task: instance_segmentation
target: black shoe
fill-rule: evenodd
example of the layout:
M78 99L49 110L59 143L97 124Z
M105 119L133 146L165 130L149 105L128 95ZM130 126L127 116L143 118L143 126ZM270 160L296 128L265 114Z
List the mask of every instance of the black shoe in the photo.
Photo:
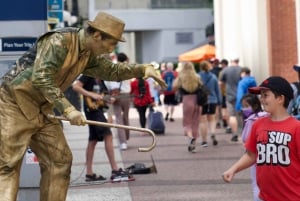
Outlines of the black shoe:
M206 148L207 146L208 148L208 143L205 141L204 140L201 144L201 146Z
M230 127L226 127L226 132L227 134L231 134L232 133L232 129Z
M166 113L165 119L167 122L169 115L169 113Z
M213 146L214 146L218 145L218 141L216 139L215 135L212 135L211 138L213 142Z
M172 122L176 121L172 118L170 118L170 121Z
M233 137L231 139L232 142L237 142L238 140L238 135L233 135Z
M193 152L195 150L196 146L195 143L196 145L196 139L194 138L192 138L188 146L188 150L189 152Z
M130 174L129 173L129 172L124 170L121 168L118 170L114 170L112 171L111 180L113 182L129 181L133 181L135 180L133 176Z
M221 128L221 124L219 122L216 124L216 128L219 129Z
M100 175L98 176L95 174L91 174L93 175L86 175L86 179L85 180L86 182L95 181L102 181L106 180L106 178Z

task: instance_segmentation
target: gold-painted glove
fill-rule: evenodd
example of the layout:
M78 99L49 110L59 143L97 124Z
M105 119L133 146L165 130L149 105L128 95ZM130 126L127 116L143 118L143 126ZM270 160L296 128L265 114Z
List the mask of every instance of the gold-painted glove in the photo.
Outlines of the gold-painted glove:
M71 125L76 125L81 126L79 125L84 125L86 124L86 120L82 113L74 108L75 107L71 107L67 108L64 112L64 116L69 120Z
M151 64L146 64L144 65L145 69L145 74L144 79L149 78L147 77L151 77L164 89L168 88L167 87L167 85L163 79L158 75L157 74L155 70L153 65Z

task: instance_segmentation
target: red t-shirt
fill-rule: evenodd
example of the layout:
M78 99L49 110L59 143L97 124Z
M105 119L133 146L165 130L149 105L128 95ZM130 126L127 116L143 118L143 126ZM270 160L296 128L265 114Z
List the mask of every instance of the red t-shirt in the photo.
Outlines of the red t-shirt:
M139 106L146 106L154 102L150 94L149 85L147 81L144 81L145 87L145 94L142 96L140 96L140 93L138 83L138 79L135 79L135 80L131 82L131 94L135 95L134 96L133 101L134 105Z
M268 117L263 117L254 122L250 135L244 147L249 151L256 153L256 161L257 169L256 167L257 183L260 189L260 198L266 201L273 201L300 200L300 122L294 118L290 117L282 121L273 121Z

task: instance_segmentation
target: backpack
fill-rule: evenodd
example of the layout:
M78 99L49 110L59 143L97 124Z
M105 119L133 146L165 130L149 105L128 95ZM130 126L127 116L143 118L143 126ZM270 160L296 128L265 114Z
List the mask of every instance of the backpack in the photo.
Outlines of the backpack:
M297 88L297 97L294 98L291 111L291 115L297 117L299 116L300 118L300 83L298 82L293 82L295 83L291 83Z
M209 88L204 85L200 86L197 90L196 95L197 93L197 105L202 106L206 105L208 101L208 97L210 93Z
M164 76L164 80L167 85L167 87L166 91L170 91L168 92L172 91L172 85L175 78L174 73L171 71L169 71L165 73Z

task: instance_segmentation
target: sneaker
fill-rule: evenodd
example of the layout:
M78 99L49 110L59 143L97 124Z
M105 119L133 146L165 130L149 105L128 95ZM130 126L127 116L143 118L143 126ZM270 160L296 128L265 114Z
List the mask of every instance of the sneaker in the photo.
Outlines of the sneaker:
M129 181L133 181L135 180L133 176L131 175L126 171L125 171L121 168L118 170L114 170L112 171L111 180L113 182Z
M107 179L101 175L97 176L96 174L88 175L88 174L84 177L86 177L85 181L87 182L96 181L103 181Z
M165 120L167 121L169 117L169 113L166 113Z
M121 143L120 145L120 149L123 150L127 150L127 144L125 143Z
M202 147L208 147L208 145L206 141L203 141L201 144Z
M172 122L176 121L172 118L170 118L170 121Z
M226 127L226 132L227 134L231 134L232 132L232 131L231 127Z
M213 142L213 146L216 146L218 144L218 140L217 142L215 135L212 135L211 138Z
M237 142L238 140L238 135L233 135L233 137L231 139L232 142Z
M196 143L196 139L194 138L192 138L188 146L188 150L189 152L193 152L195 150L196 146L195 147Z

